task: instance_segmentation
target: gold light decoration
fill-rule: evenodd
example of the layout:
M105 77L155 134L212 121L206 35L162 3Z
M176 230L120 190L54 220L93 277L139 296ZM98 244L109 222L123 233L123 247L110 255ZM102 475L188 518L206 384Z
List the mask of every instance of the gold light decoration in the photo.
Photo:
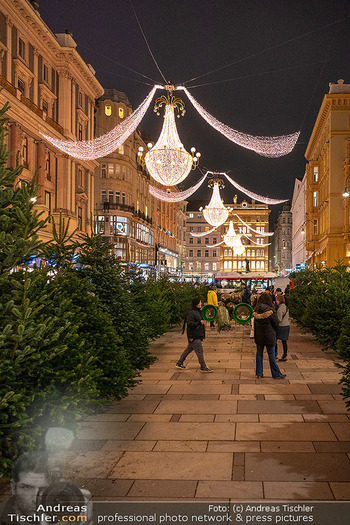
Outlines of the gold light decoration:
M185 115L185 107L182 100L173 96L170 89L169 95L159 97L156 101L154 111L159 115L159 111L162 106L165 106L164 122L160 136L158 140L154 146L150 148L143 158L143 149L139 147L139 161L145 164L152 178L161 184L167 186L173 186L180 183L187 177L191 170L196 168L199 162L200 153L196 151L194 147L191 148L191 154L186 151L180 140L177 130L175 120L175 109L178 113L178 117Z
M218 227L224 223L227 219L229 212L227 208L223 204L220 194L220 188L224 188L224 184L222 180L213 178L209 181L208 186L213 188L213 191L211 199L208 205L203 208L202 212L205 219L210 225L214 227Z
M232 221L230 221L229 228L227 232L223 237L224 241L225 244L230 247L233 251L233 255L236 256L242 255L245 251L245 247L242 243L241 240L241 236L236 234Z

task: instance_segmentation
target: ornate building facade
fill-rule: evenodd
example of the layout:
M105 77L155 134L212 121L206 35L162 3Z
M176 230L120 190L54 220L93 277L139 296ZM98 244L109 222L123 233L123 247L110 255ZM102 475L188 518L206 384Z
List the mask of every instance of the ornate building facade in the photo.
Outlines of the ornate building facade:
M350 176L350 84L344 84L344 80L338 80L337 84L330 84L329 93L324 96L307 148L305 155L308 162L306 170L307 178L306 204L307 220L305 225L306 231L306 248L308 252L308 263L312 266L325 264L330 266L341 260L350 267L350 207L349 196L346 196L345 187L349 188Z
M236 272L240 273L248 271L253 272L268 272L268 246L259 246L270 243L270 237L264 236L264 233L269 232L269 217L270 211L267 205L261 203L257 203L253 200L249 204L245 199L239 204L235 195L233 204L228 205L230 209L229 217L226 223L220 227L220 238L227 232L229 225L229 221L232 220L236 234L244 235L242 242L246 247L245 253L240 256L235 256L232 251L228 246L222 245L220 253L220 266L221 276L225 272ZM251 231L242 221L243 221L257 232Z
M277 222L275 223L274 232L271 249L271 255L272 271L285 275L292 269L292 218L291 207L289 203L285 203L278 215Z
M300 270L305 268L307 253L306 255L305 236L305 227L306 223L305 219L306 207L306 173L302 180L296 178L294 188L291 207L292 219L292 268L295 270Z
M54 35L43 21L37 10L37 4L24 0L2 0L0 8L0 88L0 103L10 102L9 116L8 144L10 151L14 152L10 158L10 165L14 166L16 161L15 152L20 151L20 161L24 166L21 178L16 183L22 184L30 180L37 171L37 179L40 186L40 192L36 207L58 219L60 215L65 219L70 221L70 232L76 229L83 232L91 232L94 203L93 199L94 171L97 161L80 161L63 154L45 141L40 132L60 139L85 140L93 138L94 106L96 98L102 95L103 89L95 77L95 72L91 66L85 63L76 49L77 46L70 32ZM51 223L41 235L46 239L51 238Z

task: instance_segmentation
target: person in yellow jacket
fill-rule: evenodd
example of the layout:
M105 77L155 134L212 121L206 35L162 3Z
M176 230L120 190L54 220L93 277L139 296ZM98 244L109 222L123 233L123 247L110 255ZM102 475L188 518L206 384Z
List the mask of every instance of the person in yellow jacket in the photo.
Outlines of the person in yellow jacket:
M212 287L208 290L207 299L207 303L208 305L212 305L218 308L218 299L217 294L214 287ZM214 321L210 321L210 327L213 328L214 328Z

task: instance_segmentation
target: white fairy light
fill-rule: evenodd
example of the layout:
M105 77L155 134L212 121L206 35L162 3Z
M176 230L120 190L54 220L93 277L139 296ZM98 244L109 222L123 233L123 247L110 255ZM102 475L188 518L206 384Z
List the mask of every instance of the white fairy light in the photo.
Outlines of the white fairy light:
M194 237L202 237L212 233L218 228L215 227L207 231L200 233L195 233L191 232L190 235Z
M63 152L75 158L86 160L91 160L106 156L117 149L136 129L146 112L153 98L155 91L163 86L155 85L145 99L134 112L121 123L115 127L109 132L101 136L91 140L85 141L73 141L57 139L43 133L40 134L49 142Z
M219 175L221 175L225 176L228 181L237 189L248 196L257 201L262 202L266 204L280 204L288 201L288 199L274 199L266 197L263 196L250 191L240 185L230 177L224 172L220 172ZM208 171L207 170L207 174L214 174L214 172ZM216 171L215 174L217 174Z
M252 240L253 239L249 238L250 242L260 247L265 247L271 245L272 243L261 244Z
M185 200L197 190L202 184L206 178L206 173L199 182L195 185L181 192L175 192L165 191L158 188L152 185L149 185L149 193L160 200L171 202L179 202Z
M173 97L162 97L156 101L155 112L161 105L165 104L165 109L164 122L160 136L156 143L146 154L144 160L147 168L151 176L158 182L166 186L173 186L183 181L188 175L193 167L198 164L200 153L195 154L195 148L191 148L191 154L188 153L181 142L177 130L175 120L175 111L176 107L184 115L184 106L182 101Z
M214 181L213 191L211 199L208 205L202 210L205 220L212 226L217 227L226 222L229 213L227 209L224 205L221 198L219 188L219 183Z
M242 223L245 226L250 230L259 235L268 236L273 236L274 234L274 232L266 232L262 233L248 225L239 215L235 214L234 214Z
M241 236L237 235L234 229L233 223L234 222L230 221L229 226L227 233L223 236L224 242L226 245L230 247L233 251L233 255L237 256L242 255L245 251L245 247L242 243L241 240Z
M269 137L259 136L254 136L240 132L224 124L208 113L189 92L184 86L179 86L175 89L184 90L190 101L204 119L215 129L233 142L245 148L252 150L258 154L267 157L275 158L286 155L292 151L297 141L300 134L300 131L287 135Z

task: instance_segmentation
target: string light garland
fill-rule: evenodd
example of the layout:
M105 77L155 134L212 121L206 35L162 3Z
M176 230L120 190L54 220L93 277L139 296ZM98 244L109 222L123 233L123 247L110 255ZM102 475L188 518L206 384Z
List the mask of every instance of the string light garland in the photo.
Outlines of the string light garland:
M75 158L86 160L93 160L97 158L104 157L116 150L137 128L149 107L152 100L157 89L164 89L159 85L155 85L147 96L134 112L130 115L121 123L116 126L109 132L101 136L91 140L85 141L73 141L56 139L46 134L40 132L41 135L49 142L61 151Z
M195 233L191 232L190 235L194 237L202 237L212 233L218 228L215 227L207 231L200 233Z
M262 233L248 225L239 215L235 214L234 214L242 223L245 226L250 230L259 235L268 236L273 236L274 234L274 232L264 232Z
M197 101L190 93L186 87L182 86L178 86L176 89L184 91L195 108L204 119L215 129L231 141L242 147L253 151L262 156L273 158L280 157L286 155L292 151L297 141L300 134L300 131L287 135L266 137L264 136L254 136L240 132L224 124L208 113Z
M203 183L207 175L205 174L199 182L195 185L181 192L171 192L170 190L166 191L160 189L152 185L149 185L149 193L158 199L170 202L179 202L185 200L197 190Z
M250 238L249 237L250 242L260 247L265 247L270 245L273 243L260 244L254 241Z
M274 199L266 197L263 196L250 191L240 185L230 177L224 172L223 172L219 175L224 175L229 182L237 189L248 196L257 201L260 202L267 204L275 205L276 204L280 204L288 201L288 199ZM211 172L206 172L209 173L213 173Z
M159 110L164 104L165 108L164 123L158 140L154 146L145 154L144 162L151 176L159 183L166 186L173 186L180 183L187 177L191 170L196 168L198 164L200 156L199 152L195 153L195 148L191 147L191 154L186 151L180 140L177 130L175 120L175 110L178 110L178 117L185 114L184 104L182 100L169 94L167 97L163 96L156 100L154 111L159 115ZM143 148L140 146L138 156L141 163L143 159Z
M215 179L209 182L209 183L213 188L212 196L209 204L202 209L201 210L205 219L211 226L218 227L226 221L229 213L227 208L224 205L221 198L219 188L224 186L223 185L222 181Z

